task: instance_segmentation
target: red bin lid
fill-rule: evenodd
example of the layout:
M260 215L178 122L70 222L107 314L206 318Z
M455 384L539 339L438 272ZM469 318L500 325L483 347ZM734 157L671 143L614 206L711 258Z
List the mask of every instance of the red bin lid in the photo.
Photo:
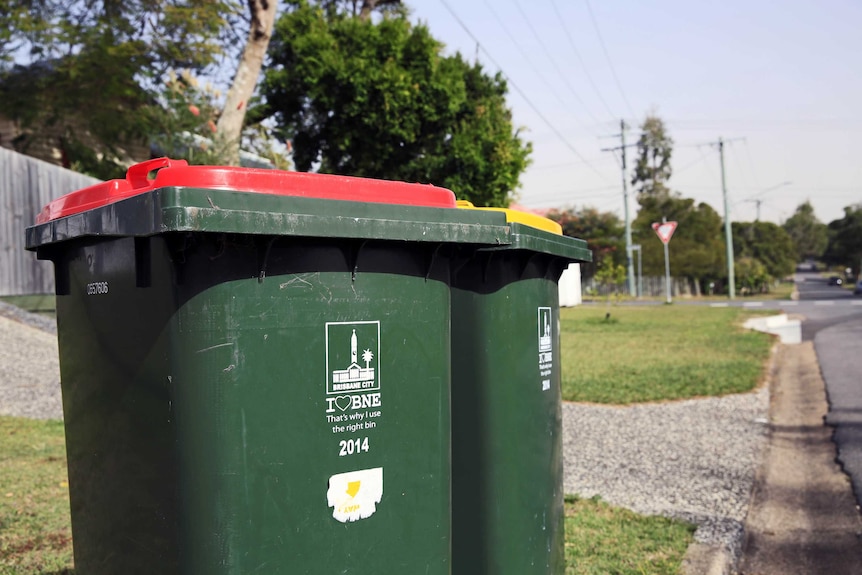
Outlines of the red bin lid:
M419 184L355 177L274 170L217 166L189 166L186 161L160 158L133 165L129 168L125 179L115 179L72 192L47 204L37 217L36 223L40 224L107 205L130 197L165 187L187 187L335 200L446 208L456 208L455 196L450 190L428 184ZM155 171L155 177L151 179L150 174Z

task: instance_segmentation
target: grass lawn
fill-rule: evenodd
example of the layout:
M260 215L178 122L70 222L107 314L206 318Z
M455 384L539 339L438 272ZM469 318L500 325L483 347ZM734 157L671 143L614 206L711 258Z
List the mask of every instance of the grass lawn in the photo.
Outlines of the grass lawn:
M567 496L565 506L565 541L566 575L674 575L678 573L687 548L693 541L694 525L659 517L645 517L624 509L615 508L597 499L582 499Z
M763 377L765 364L773 341L770 335L743 329L740 324L754 312L738 308L713 308L702 306L595 306L561 309L562 392L564 400L613 404L668 400L705 396L717 396L748 391L756 387ZM610 319L604 318L610 310Z
M58 421L41 421L7 417L0 417L0 575L25 574L56 575L71 573L72 556L69 493L68 489L63 424Z
M43 295L2 296L0 296L0 301L7 303L34 313L38 313L51 316L54 316L56 312L56 297L52 294L45 294Z
M59 421L38 421L0 416L0 548L0 575L73 575L73 565L69 504L63 428ZM643 517L628 511L614 508L594 499L566 498L566 549L567 575L643 574L668 575L677 573L685 550L692 540L693 526L656 517Z

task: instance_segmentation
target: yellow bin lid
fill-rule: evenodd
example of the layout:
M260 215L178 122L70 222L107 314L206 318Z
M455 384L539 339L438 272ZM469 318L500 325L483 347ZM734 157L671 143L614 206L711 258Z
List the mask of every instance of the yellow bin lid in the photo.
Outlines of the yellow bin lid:
M558 235L563 235L561 226L555 221L539 215L521 211L504 208L488 207L475 207L471 202L464 200L458 200L456 205L460 208L503 212L508 223L518 223L522 224Z

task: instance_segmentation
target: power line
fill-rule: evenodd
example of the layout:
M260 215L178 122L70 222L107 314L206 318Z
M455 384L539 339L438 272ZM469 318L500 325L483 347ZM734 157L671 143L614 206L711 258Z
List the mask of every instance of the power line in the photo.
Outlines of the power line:
M482 46L478 39L469 29L454 11L446 0L441 0L442 4L479 48L497 68L507 81L524 100L528 105L570 151L583 161L583 163L604 180L607 181L607 177L597 169L573 146L568 142L554 125L541 112L532 102L514 81L505 74L502 67L496 61L486 48Z
M673 170L673 174L674 176L678 175L693 167L698 164L702 162L706 159L705 155L701 154L701 157L695 159L694 161L687 164L682 168Z
M549 90L557 99L562 105L564 109L568 108L568 104L563 100L554 88L552 84L544 75L541 71L541 67L535 65L516 37L512 33L494 9L492 4L489 3L488 0L483 0L486 7L509 38L512 43L529 65L533 71L545 84ZM576 118L580 127L587 131L592 131L586 125Z
M592 23L599 40L613 77L624 102L633 118L637 117L625 94L610 57L596 20L589 0L585 0Z
M749 147L747 141L748 140L744 140L746 154L748 161L749 167L751 170L752 175L754 179L754 182L757 187L760 187L760 183L757 174Z
M530 30L544 52L547 58L572 95L581 105L586 112L596 123L601 123L598 119L589 109L584 101L577 93L571 85L567 77L560 68L555 59L534 27L518 1L519 0L512 0Z
M579 200L580 205L583 207L592 207L598 210L604 210L612 206L618 206L618 199L613 199L608 202L600 202L596 204L589 204L583 200L606 198L606 196L597 196L593 197L567 198L563 200L549 199L532 199L528 202L530 206L537 207L544 207L551 203L555 203L557 207L561 207L561 200L564 205L569 205L573 206L577 203L571 200ZM615 214L618 210L614 210Z
M608 186L604 187L600 187L575 190L560 190L550 191L532 196L533 200L549 201L559 199L559 196L566 195L568 199L585 199L606 198L608 194L594 194L589 192L604 192L616 189L616 186ZM587 191L587 195L570 196L574 192L582 193Z
M705 154L703 150L704 144L701 144L696 146L702 157L702 158L705 162L705 163L707 170L713 178L715 178L715 174L709 164L709 162L706 162L707 159ZM712 145L710 144L705 144L708 145Z
M753 184L745 173L749 170L743 169L742 163L737 153L736 148L731 147L731 154L733 158L734 162L738 166L739 173L742 177L744 184L749 185Z
M577 49L570 31L568 27L564 24L562 16L556 4L555 0L550 0L557 17L558 21L563 29L572 50L578 60L585 75L594 91L607 112L612 117L616 116L607 103L590 74L586 65L580 53Z
M576 165L580 165L582 163L578 161L570 161L566 162L549 164L534 164L530 166L530 171L560 170L559 169L571 168ZM604 156L599 158L594 158L592 162L599 164L612 160ZM613 158L618 163L619 159Z

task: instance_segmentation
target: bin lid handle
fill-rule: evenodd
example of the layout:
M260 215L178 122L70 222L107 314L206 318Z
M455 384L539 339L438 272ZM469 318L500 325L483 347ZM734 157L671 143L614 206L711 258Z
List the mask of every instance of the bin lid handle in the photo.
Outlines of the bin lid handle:
M128 168L126 175L126 179L131 184L133 188L145 188L151 186L154 179L149 177L150 173L164 168L177 167L185 167L189 164L184 160L173 160L167 157L162 157L135 164Z

